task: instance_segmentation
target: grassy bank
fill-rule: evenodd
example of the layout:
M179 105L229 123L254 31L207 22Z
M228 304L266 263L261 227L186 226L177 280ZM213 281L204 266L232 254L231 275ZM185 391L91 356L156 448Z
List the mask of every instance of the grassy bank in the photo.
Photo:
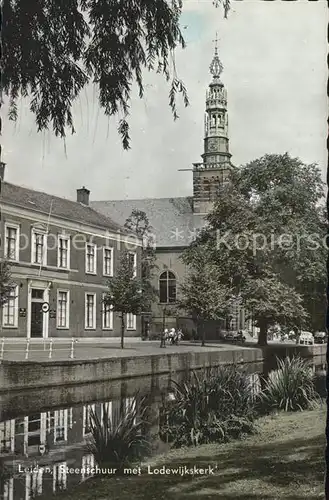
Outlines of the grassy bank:
M324 498L324 482L325 408L297 413L281 413L276 416L263 418L259 422L259 430L257 434L242 440L220 445L205 445L195 448L175 450L148 463L152 469L164 465L171 468L182 466L204 468L215 466L214 474L190 476L164 475L151 475L144 473L139 476L126 476L122 478L107 477L89 480L74 490L58 496L62 500L87 500L91 499L132 500L178 500L217 499L270 500L281 499L308 500Z

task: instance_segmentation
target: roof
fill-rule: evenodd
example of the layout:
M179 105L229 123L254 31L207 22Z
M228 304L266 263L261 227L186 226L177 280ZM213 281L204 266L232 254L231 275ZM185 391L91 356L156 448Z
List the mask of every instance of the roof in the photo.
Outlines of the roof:
M55 196L42 192L11 184L3 181L1 191L1 199L2 203L7 203L13 206L49 215L51 208L51 215L57 217L67 220L111 231L129 232L126 231L108 215L106 216L89 206L84 205L78 202Z
M192 213L192 197L179 197L177 198L155 198L131 200L132 199L122 200L98 201L91 202L91 206L105 215L110 215L119 224L123 225L125 221L131 214L134 209L144 211L148 218L154 234L157 248L187 247L196 236L197 231L204 227L205 223L204 216Z

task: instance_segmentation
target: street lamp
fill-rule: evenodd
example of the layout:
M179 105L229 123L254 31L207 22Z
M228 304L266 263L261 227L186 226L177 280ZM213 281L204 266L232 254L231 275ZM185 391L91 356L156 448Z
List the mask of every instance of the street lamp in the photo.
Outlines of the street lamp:
M163 328L163 332L165 330L166 322L166 314L167 312L166 305L163 305L162 309L163 317L162 316L163 326L162 324Z

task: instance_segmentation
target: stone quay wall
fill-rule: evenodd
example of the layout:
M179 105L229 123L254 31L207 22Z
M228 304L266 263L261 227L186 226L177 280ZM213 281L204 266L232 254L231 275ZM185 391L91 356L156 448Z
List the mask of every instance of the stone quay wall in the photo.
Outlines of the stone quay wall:
M199 351L167 353L132 356L123 356L100 359L34 362L26 361L3 361L0 365L0 392L15 391L48 387L55 387L107 381L112 380L122 380L137 377L152 376L177 373L186 371L218 366L224 364L272 363L276 357L281 358L294 355L298 355L304 358L315 358L320 357L325 358L327 345L304 346L288 345L270 345L264 348L250 347L235 349L207 349Z
M197 352L166 353L151 355L142 355L131 357L113 357L109 359L32 362L3 361L0 367L0 392L47 387L71 385L112 380L121 380L134 377L151 376L205 368L223 364L244 363L255 363L263 361L263 353L261 349L255 348L242 348L229 350L214 349Z

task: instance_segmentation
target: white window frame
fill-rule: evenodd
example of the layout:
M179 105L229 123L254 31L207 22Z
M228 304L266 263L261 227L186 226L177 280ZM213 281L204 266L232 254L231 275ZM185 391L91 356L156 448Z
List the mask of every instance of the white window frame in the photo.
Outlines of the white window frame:
M104 299L106 295L106 293L103 293L102 298L102 330L113 330L113 308L111 305L109 311L105 309L108 307L104 302ZM110 326L106 326L105 323L106 314L109 314L110 320Z
M94 413L95 411L95 404L88 404L83 406L83 430L82 428L83 434L82 432L83 437L88 436L90 435L90 431L86 432L86 427L87 419L91 418L90 417L90 413L91 409Z
M124 399L124 410L126 415L131 408L133 410L131 411L136 411L137 405L136 398L132 397L129 397ZM137 418L138 417L135 417L133 423L136 424Z
M66 409L62 409L60 410L55 410L54 413L54 444L67 442L68 438L68 410ZM64 433L64 439L58 440L57 439L57 427L58 429L60 423L63 423Z
M96 328L96 297L97 297L95 292L85 292L85 307L84 305L85 311L85 330L95 330ZM93 313L93 325L91 326L87 326L87 296L90 295L94 296Z
M131 313L127 313L126 316L127 331L135 331L137 328L137 316ZM131 327L128 326L128 316L130 316L131 315L133 319L133 326Z
M31 230L31 264L41 266L47 266L47 237L48 233L45 230L33 228ZM43 235L43 242L42 261L41 263L35 262L34 261L34 248L36 248L36 236L38 235Z
M69 329L70 323L70 291L68 290L62 289L58 289L57 292L57 303L56 310L57 308L56 321L56 328L60 330L65 330ZM60 293L66 293L67 295L67 301L66 320L66 325L64 326L59 326L59 299Z
M85 247L85 273L91 275L97 275L97 247L95 243L90 242L86 242ZM94 248L94 271L89 271L88 268L88 254L87 249L88 251L88 246L90 246Z
M52 429L51 423L52 425L52 420L54 419L53 414L53 412L49 412L48 410L46 417L46 428L48 433L50 433Z
M112 401L107 401L109 402L105 402L101 403L101 422L103 426L104 414L106 410L106 412L108 417L111 422L113 422L113 414Z
M62 491L66 489L67 487L67 461L62 461L64 462L60 462L53 465L53 493L56 493L56 491Z
M159 299L161 304L174 304L177 302L177 298L178 282L177 275L171 269L162 270L158 278L158 283ZM163 301L161 297L161 283L163 283L163 281L166 285L166 301ZM170 282L174 282L173 281L175 282L175 299L173 300L169 300L173 297L172 296L169 291L170 289ZM172 278L168 275L173 274L174 278ZM166 277L162 279L162 277L165 273Z
M113 277L113 267L114 269L113 262L113 257L114 253L113 251L113 247L112 247L107 246L103 247L103 276L109 277ZM109 250L111 253L111 261L110 274L106 273L105 258L105 252Z
M42 494L43 479L43 475L44 469L40 468L36 471L38 472L27 473L26 475L25 492L26 497L25 495L26 500L30 500L36 496Z
M5 324L5 317L6 307L7 309L11 300L5 303L2 308L2 324L3 328L9 329L13 329L18 328L18 303L19 299L18 295L19 287L18 285L13 286L13 287L15 298L12 298L12 299L14 303L13 305L14 309L14 324L12 325Z
M131 407L134 411L136 408L136 398L132 397L128 397L124 399L124 404L126 413Z
M135 278L137 275L137 253L132 251L127 252L129 253L127 254L132 255L134 256L133 271L133 277Z
M5 259L6 259L12 262L17 261L19 261L19 257L20 237L20 226L21 225L12 223L6 222L5 221L5 226L4 230L5 234L5 240L4 255ZM12 229L16 230L15 252L15 256L12 258L10 258L7 252L7 243L6 245L7 239L7 231L8 229Z
M68 409L68 425L69 429L72 429L73 427L73 409L72 407Z
M8 450L12 453L16 452L15 451L15 419L10 419L12 420L7 420L0 423L0 453L6 453ZM3 443L7 443L5 442L10 442L10 447L7 448ZM6 451L2 451L3 448ZM10 448L10 450L7 449Z
M60 269L65 269L69 270L70 268L70 249L71 245L70 244L70 237L66 235L62 234L58 234L57 243L57 267ZM60 240L64 240L67 241L67 265L64 267L60 265Z
M4 485L3 500L13 500L14 496L13 497L14 487L14 478L12 477L6 480L5 479Z
M88 469L90 470L94 468L95 466L95 461L94 456L93 454L90 454L82 456L81 471L82 480L89 476L90 476L94 475L90 473L89 474L87 473Z

